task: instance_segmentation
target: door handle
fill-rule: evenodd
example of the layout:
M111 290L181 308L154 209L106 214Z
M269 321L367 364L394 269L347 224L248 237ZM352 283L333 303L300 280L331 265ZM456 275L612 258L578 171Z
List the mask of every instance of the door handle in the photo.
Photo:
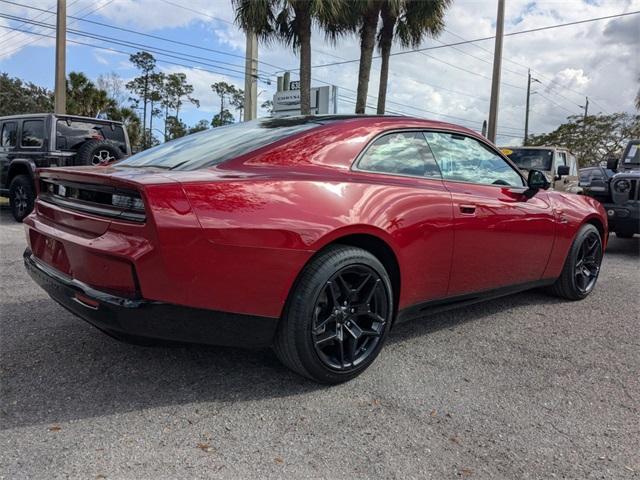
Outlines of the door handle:
M459 204L459 209L462 214L469 215L474 215L476 211L476 207L475 205L465 204Z

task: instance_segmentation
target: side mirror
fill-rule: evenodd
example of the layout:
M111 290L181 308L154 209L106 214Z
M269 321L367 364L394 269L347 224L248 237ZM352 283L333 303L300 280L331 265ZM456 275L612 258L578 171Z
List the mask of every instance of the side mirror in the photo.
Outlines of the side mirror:
M526 194L530 197L534 195L540 190L546 190L550 187L550 183L545 175L542 171L533 169L528 172L528 189Z
M557 173L558 177L568 176L570 173L570 167L566 165L559 165L557 168Z
M610 157L607 159L607 163L606 168L613 171L616 171L618 166L618 159L615 157Z

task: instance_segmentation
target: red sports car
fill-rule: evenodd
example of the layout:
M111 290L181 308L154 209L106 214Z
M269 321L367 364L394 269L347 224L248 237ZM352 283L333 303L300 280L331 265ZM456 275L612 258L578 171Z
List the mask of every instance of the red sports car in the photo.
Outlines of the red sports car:
M272 346L284 365L319 382L336 383L353 378L373 363L394 323L440 310L544 285L557 295L574 301L588 296L596 283L607 237L607 217L599 203L587 197L547 190L549 182L543 173L532 169L527 179L493 144L472 131L450 124L404 117L314 116L259 120L202 132L160 145L111 166L46 169L39 172L36 210L24 221L29 245L23 257L30 275L62 306L110 335L127 340L158 339L251 347Z

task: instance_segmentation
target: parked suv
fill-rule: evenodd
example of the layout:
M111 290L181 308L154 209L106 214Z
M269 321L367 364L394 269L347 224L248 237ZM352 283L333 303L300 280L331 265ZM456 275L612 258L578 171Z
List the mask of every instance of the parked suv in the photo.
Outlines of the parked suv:
M95 165L113 162L131 154L130 145L126 130L120 122L78 116L47 114L29 114L27 115L0 117L0 196L9 197L12 214L17 221L22 221L33 209L35 196L34 173L36 168L47 167L85 165Z
M534 146L536 147L525 146L527 147L505 147L501 148L502 152L506 155L522 170L526 173L530 170L534 169L544 171L548 178L552 189L572 193L581 193L582 189L579 187L578 174L578 166L575 156L567 149L560 147Z
M585 195L591 196L600 201L607 212L610 231L614 231L619 238L630 238L635 234L640 232L640 140L632 140L627 145L622 156L622 162L618 158L608 159L606 167L600 166L584 168L580 170L580 183Z

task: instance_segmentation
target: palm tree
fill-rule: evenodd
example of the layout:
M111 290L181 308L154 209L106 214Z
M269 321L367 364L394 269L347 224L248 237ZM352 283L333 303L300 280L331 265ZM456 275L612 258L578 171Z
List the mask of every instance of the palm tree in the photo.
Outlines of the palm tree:
M385 0L381 8L382 26L378 36L378 47L381 54L381 66L377 110L377 114L384 114L385 109L391 47L395 37L402 48L418 48L425 37L436 37L444 27L443 17L452 0Z
M247 32L254 32L265 44L275 39L299 52L300 56L300 105L302 115L310 115L311 63L311 30L314 22L322 26L325 30L328 36L333 38L335 31L331 28L344 13L346 0L231 0L236 9L236 22Z
M368 92L368 87L373 55L376 43L376 36L381 8L385 2L382 0L357 0L349 3L350 7L349 11L350 15L343 17L347 20L344 30L357 30L360 37L360 55L358 81L355 114L365 114Z

